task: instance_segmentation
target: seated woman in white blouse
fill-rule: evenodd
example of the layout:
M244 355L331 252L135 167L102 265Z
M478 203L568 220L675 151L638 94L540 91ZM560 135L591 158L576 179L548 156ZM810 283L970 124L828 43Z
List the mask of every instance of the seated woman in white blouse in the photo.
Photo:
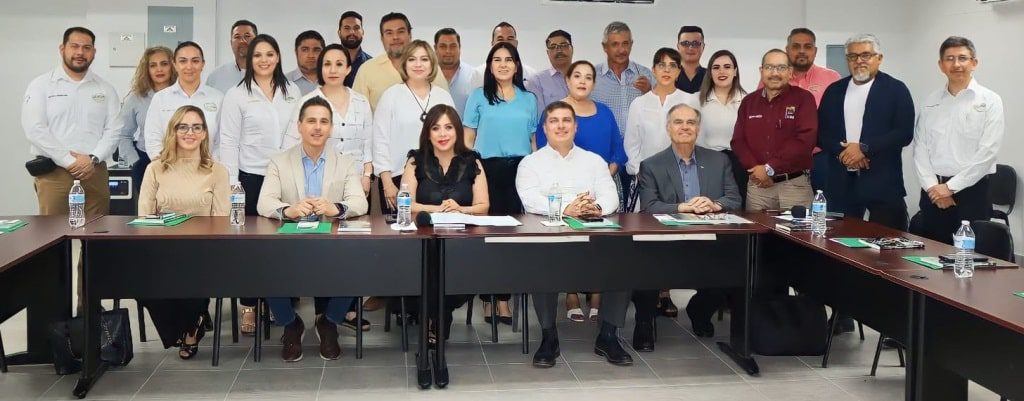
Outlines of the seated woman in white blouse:
M203 111L195 106L187 105L181 107L174 113L166 130L161 153L146 168L139 196L138 213L142 215L171 212L201 216L228 216L230 190L226 168L212 159L208 134L208 126ZM150 315L165 347L178 346L180 359L189 359L195 356L198 350L198 344L205 332L203 327L208 316L208 299L140 299L139 303L149 309Z

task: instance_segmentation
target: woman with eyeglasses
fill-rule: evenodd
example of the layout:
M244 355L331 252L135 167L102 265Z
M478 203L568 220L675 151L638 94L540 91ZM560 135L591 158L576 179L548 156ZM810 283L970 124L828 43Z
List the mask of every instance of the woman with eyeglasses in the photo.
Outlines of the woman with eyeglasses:
M148 166L144 174L139 195L138 212L140 216L170 212L200 216L228 216L230 191L227 170L223 165L214 161L211 154L207 122L202 110L195 106L187 105L179 108L173 115L166 129L162 151ZM209 298L199 299L139 299L140 304L148 309L165 348L179 346L179 358L190 359L198 353L198 344L205 332L204 326L208 317Z

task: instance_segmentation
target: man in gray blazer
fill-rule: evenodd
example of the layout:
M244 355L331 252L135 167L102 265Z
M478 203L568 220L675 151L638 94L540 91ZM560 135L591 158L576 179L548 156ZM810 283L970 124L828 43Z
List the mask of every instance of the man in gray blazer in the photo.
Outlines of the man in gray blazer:
M741 198L733 176L731 164L727 155L695 145L700 129L700 112L682 103L671 108L668 113L666 128L672 145L640 163L638 188L641 211L648 213L695 213L700 214L736 210L741 207ZM693 325L694 335L712 337L715 330L710 320L714 310L725 303L727 291L720 289L700 289L691 299L686 309ZM650 307L649 316L653 320L657 291L652 294L634 294L634 302L645 299L643 308ZM641 326L641 318L647 319L648 313L642 313L638 304L637 309L637 326ZM637 340L634 335L634 346L647 344L636 344ZM648 296L655 302L646 302Z

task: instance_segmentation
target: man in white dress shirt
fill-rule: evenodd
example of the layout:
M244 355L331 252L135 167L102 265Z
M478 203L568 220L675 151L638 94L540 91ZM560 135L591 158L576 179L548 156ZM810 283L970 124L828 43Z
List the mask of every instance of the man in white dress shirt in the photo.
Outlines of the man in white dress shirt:
M298 86L302 94L305 95L311 92L318 87L317 66L317 61L320 54L326 45L322 36L317 32L313 30L308 30L301 33L296 37L295 44L295 49L297 68L285 74L287 79Z
M234 60L217 67L209 76L207 80L208 85L222 92L226 93L228 89L238 85L244 76L247 67L246 58L249 42L255 38L258 33L258 29L253 22L246 20L238 20L233 24L231 29L230 46L234 56Z
M110 197L106 165L103 161L110 158L119 141L122 121L118 118L120 99L113 86L89 70L96 53L94 32L82 27L72 27L63 32L63 43L59 47L62 63L56 68L37 77L29 84L25 94L21 114L21 123L30 145L31 156L38 158L32 162L37 167L29 171L34 177L40 215L52 215L69 214L68 195L74 180L80 180L86 195L85 211L88 216L109 214Z
M939 68L947 77L947 85L925 98L915 127L914 142L914 159L918 181L922 189L919 205L922 213L922 220L925 236L937 241L952 243L952 236L960 225L960 221L988 220L993 212L988 195L989 185L987 174L996 172L996 159L1004 134L1003 104L999 95L976 82L971 75L978 64L974 43L965 38L953 36L946 39L940 46Z
M556 101L546 107L543 117L547 145L522 159L519 165L516 180L516 188L526 211L535 214L546 214L548 210L547 193L556 183L561 191L565 205L563 215L576 218L600 217L614 213L618 207L619 201L616 187L608 171L606 162L600 156L573 145L577 127L574 109L566 102ZM604 357L610 363L621 366L632 364L632 358L620 345L617 335L617 329L623 327L630 291L602 292L601 328L595 344L594 353ZM558 306L557 293L534 293L533 297L535 309L543 331L542 342L532 360L535 367L553 367L560 354L555 320Z

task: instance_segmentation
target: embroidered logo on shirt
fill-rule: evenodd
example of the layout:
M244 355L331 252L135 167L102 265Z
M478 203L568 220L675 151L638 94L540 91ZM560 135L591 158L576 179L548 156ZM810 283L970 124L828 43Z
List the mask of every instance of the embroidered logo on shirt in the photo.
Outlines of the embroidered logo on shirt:
M748 115L748 119L758 119L763 118L763 115L759 114L757 115Z
M988 110L988 105L985 103L979 103L974 105L973 106L974 110L978 111L979 112L983 112Z
M211 112L216 112L217 110L217 105L212 102L208 102L204 104L204 106L205 110Z
M785 110L784 118L787 119L795 119L796 106L787 106Z
M98 92L92 95L92 99L97 103L102 103L106 98L105 94L101 92Z
M285 99L286 102L289 103L293 103L295 102L296 98L292 96L287 96Z

